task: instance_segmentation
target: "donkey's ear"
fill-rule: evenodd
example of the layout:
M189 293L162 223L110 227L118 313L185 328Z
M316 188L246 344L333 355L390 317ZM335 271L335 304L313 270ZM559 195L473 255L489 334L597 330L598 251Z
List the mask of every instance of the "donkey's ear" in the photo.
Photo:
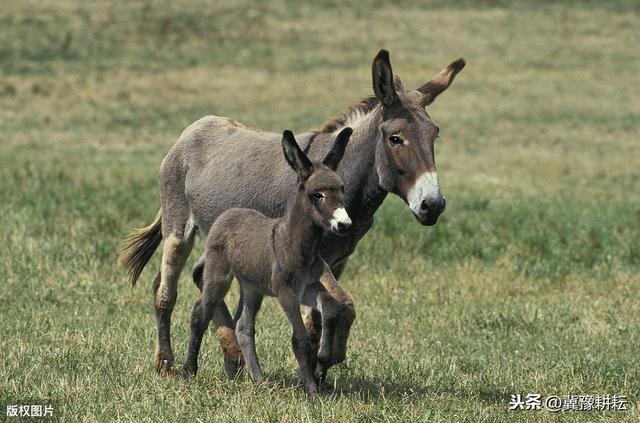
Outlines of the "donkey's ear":
M298 174L303 182L313 173L313 164L299 147L292 132L289 130L284 130L282 140L282 145L285 158L289 164Z
M394 88L396 92L404 92L405 90L405 89L400 77L398 75L394 75Z
M466 63L463 58L459 58L439 73L431 80L419 88L418 89L423 95L423 106L427 106L433 102L437 96L447 89L453 81L456 75L464 68Z
M327 166L334 171L336 170L343 156L348 142L352 133L352 128L346 127L338 134L334 142L333 146L324 159L322 163Z
M389 53L387 50L381 49L374 59L372 65L372 76L373 88L375 95L380 102L385 106L391 105L396 98L396 93L394 89L394 79L389 57Z

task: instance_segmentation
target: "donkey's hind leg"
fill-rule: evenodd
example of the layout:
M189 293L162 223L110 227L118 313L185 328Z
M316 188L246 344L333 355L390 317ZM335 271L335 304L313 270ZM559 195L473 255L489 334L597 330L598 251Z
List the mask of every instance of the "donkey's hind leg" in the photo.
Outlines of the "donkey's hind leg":
M222 300L216 303L215 313L213 317L214 323L217 328L217 333L220 344L224 354L224 363L225 369L228 375L234 379L241 370L243 363L242 353L235 334L235 319L233 319L225 302ZM205 263L205 254L203 254L193 268L192 274L194 283L201 292L203 288L203 275Z
M173 369L174 359L171 344L170 326L172 313L177 297L177 287L179 276L193 244L193 233L183 235L172 233L165 240L159 283L154 285L154 298L157 328L157 340L155 356L156 371L164 375L169 374Z
M156 368L162 375L172 372L174 359L171 344L170 328L172 311L177 298L177 284L186 260L192 249L196 228L185 193L185 168L181 150L174 147L167 155L163 161L159 173L160 198L162 213L162 234L164 242L160 276L160 282L154 290L154 300L157 325Z
M229 377L235 378L241 370L244 362L243 355L237 338L235 332L235 323L231 316L223 298L215 304L215 312L213 317L214 323L217 328L217 334L219 342L224 354L224 367Z

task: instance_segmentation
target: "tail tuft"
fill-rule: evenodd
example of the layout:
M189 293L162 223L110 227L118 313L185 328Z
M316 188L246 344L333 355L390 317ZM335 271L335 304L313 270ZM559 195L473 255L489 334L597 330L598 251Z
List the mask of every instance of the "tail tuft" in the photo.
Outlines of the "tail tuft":
M162 212L159 210L152 224L144 228L135 230L123 240L123 244L121 248L120 259L121 264L127 269L132 287L135 287L137 281L143 269L152 256L162 240L161 221Z

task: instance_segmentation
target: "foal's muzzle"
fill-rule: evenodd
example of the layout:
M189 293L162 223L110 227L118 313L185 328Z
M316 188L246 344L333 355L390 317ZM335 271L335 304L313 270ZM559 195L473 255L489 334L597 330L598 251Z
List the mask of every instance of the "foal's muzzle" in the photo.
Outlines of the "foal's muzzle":
M414 210L414 215L416 219L423 225L427 226L431 226L436 224L439 217L446 209L446 200L443 195L438 198L432 198L424 200L420 203L419 211L416 213Z

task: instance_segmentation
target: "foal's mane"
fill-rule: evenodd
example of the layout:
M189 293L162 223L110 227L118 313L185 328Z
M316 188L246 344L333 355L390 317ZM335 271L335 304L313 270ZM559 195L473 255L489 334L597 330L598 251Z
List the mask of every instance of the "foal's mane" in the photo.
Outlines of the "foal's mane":
M377 107L378 107L379 103L378 99L374 96L370 96L362 99L358 102L349 107L347 111L325 122L318 131L320 133L332 133L346 126L354 126Z

